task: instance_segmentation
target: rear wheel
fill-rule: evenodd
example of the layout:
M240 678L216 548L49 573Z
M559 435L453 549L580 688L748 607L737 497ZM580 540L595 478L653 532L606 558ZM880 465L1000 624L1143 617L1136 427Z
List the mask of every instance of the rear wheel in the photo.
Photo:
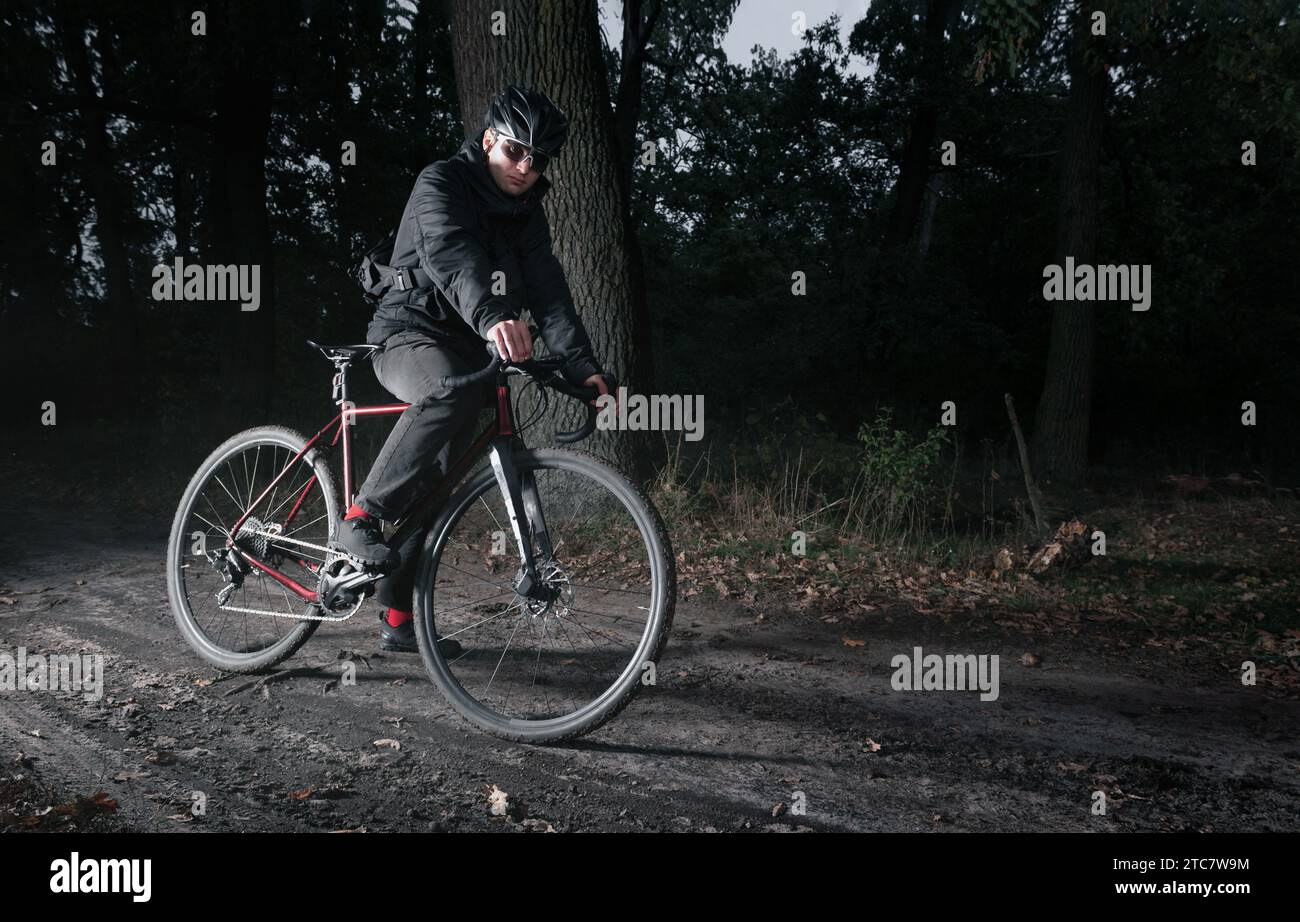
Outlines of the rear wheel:
M168 549L168 593L180 633L200 657L220 669L235 672L257 672L273 667L297 651L316 629L320 621L299 618L322 613L275 580L229 553L226 547L231 527L307 443L303 435L283 427L265 426L238 433L219 447L204 461L184 492L173 522ZM314 449L302 457L248 517L235 542L264 563L314 591L318 572L328 555L308 545L324 548L336 537L338 512L334 482L325 459Z
M517 451L514 457L524 488L527 519L540 579L551 597L543 601L518 595L512 587L521 559L493 470L485 469L454 495L428 533L416 583L415 633L428 673L454 708L481 729L510 740L552 743L588 733L618 713L646 685L654 684L655 664L666 643L675 603L675 565L662 519L641 492L618 471L590 454L568 451ZM448 659L432 641L435 636L458 641L462 651Z

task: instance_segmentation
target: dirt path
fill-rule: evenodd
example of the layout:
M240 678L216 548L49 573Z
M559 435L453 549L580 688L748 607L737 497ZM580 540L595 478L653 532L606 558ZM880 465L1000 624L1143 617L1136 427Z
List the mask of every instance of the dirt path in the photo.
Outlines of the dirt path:
M534 748L503 743L473 730L444 705L415 655L378 654L374 608L367 606L348 624L324 626L286 667L299 670L279 681L238 690L248 677L220 677L183 645L167 605L163 569L165 535L108 529L58 511L24 520L22 546L0 546L9 567L0 583L0 652L102 653L107 667L104 697L94 702L66 693L0 692L0 763L8 769L20 751L42 781L69 796L105 791L119 802L117 823L141 830L717 830L1300 830L1300 703L1239 683L1233 664L1136 645L1120 651L1087 635L1038 638L994 625L978 613L946 624L883 598L881 611L829 623L773 605L761 621L734 604L682 604L654 686L608 727L566 748ZM894 691L891 658L920 645L927 653L1000 654L1000 695L987 703L976 692ZM528 822L489 816L484 788L494 784L525 803ZM359 659L355 686L336 683L347 651ZM1108 793L1108 814L1093 816L1093 790ZM206 796L206 816L189 817L194 791ZM774 805L803 803L807 813L773 816ZM381 737L401 741L401 750L375 747ZM1042 659L1032 668L1019 660L1030 649Z

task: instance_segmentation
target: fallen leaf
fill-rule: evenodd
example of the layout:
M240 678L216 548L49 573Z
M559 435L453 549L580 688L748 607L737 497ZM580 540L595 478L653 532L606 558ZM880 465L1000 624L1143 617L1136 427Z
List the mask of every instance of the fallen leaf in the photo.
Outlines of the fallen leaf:
M506 816L509 806L509 794L493 783L487 793L487 798L489 805L491 815L498 816Z

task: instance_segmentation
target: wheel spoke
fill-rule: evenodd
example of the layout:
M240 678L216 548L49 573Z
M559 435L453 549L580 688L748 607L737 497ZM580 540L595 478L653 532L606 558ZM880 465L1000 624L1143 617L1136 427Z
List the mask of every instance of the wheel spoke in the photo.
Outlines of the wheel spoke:
M556 466L533 462L518 469L533 475L542 514L552 541L552 558L536 562L541 589L536 598L518 597L501 572L514 573L519 567L517 548L503 557L483 552L481 535L500 529L507 516L499 485L490 473L479 475L449 501L454 505L425 585L416 589L427 594L420 607L432 620L430 628L439 638L457 640L464 650L441 663L453 683L452 704L473 703L464 713L484 728L511 734L535 724L531 734L548 734L557 721L578 720L621 705L635 690L640 678L630 667L643 649L655 649L667 623L663 593L656 593L654 579L671 564L651 557L651 539L641 523L653 519L634 492L619 492L593 471L595 462L565 459ZM513 596L514 600L501 611L483 610Z
M242 584L222 605L217 594L229 586L226 577L207 560L190 556L185 542L176 562L179 568L173 600L198 652L220 667L230 669L232 664L278 661L277 651L290 652L314 630L317 622L300 620L304 605L281 584L254 567L242 574ZM255 435L249 441L211 461L182 518L179 537L184 540L196 529L229 537L232 511L236 518L253 511L247 507L269 481L280 473L279 454L283 448L293 459L300 448ZM324 547L329 543L333 514L333 501L326 493L333 488L326 467L303 462L304 472L287 471L284 480L269 493L269 508L280 509L288 502L280 488L288 484L296 484L290 498L297 499L313 476L317 485L303 495L294 527L283 536ZM308 565L323 565L325 554L266 536L266 564L283 567L281 561L302 567L309 587L316 575ZM259 524L272 525L273 518L253 517L248 530L263 530ZM243 542L246 553L256 554L255 542ZM265 451L269 465L261 460Z

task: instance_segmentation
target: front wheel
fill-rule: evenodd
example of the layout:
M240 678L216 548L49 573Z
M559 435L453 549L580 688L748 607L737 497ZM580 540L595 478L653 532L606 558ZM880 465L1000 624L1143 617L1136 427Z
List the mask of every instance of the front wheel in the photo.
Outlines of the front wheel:
M655 684L655 664L666 643L676 600L675 562L664 524L650 502L623 474L592 455L576 451L538 450L514 453L527 511L519 526L528 529L545 600L519 595L512 586L522 563L505 504L492 469L484 469L454 495L428 533L415 584L415 631L422 658L433 682L461 715L487 732L509 740L542 743L571 739L595 729L623 709L644 685ZM448 658L433 641L435 637L458 641L459 649Z

